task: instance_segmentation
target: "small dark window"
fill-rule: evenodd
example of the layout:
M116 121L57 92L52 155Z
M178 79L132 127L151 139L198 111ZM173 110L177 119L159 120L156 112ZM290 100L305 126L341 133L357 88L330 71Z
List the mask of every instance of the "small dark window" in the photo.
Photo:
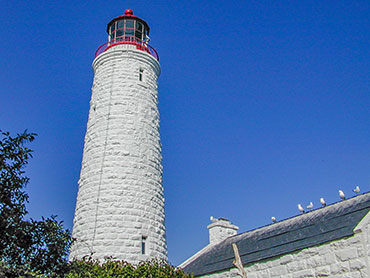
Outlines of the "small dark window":
M142 256L143 255L147 254L146 253L146 244L147 238L146 236L142 236L141 249Z
M139 69L139 81L143 81L143 74L144 70L143 69Z

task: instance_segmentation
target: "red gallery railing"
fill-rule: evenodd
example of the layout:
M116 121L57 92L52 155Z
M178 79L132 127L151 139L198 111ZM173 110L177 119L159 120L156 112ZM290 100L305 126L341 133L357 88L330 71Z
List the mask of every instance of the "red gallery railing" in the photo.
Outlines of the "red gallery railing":
M157 52L154 48L140 40L134 37L121 37L123 38L118 38L105 43L98 48L95 54L95 58L108 49L116 45L125 44L135 45L137 50L138 49L147 52L159 61L159 57Z

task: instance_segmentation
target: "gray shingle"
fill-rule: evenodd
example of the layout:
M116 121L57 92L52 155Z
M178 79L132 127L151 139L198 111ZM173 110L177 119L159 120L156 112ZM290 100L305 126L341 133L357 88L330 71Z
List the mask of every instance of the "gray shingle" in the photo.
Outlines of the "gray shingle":
M231 268L233 267L232 262L234 258L232 243L236 243L238 247L241 258L244 265L266 259L278 256L346 237L354 234L353 230L370 209L370 193L363 194L334 204L266 226L247 232L233 236L215 245L207 250L197 258L184 267L184 271L188 273L192 273L196 276L212 273Z

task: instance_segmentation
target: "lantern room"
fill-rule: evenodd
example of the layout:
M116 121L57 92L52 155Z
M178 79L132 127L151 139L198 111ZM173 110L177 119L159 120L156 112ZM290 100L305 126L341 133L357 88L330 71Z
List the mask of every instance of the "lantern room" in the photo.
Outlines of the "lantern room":
M108 42L105 43L98 48L95 54L95 58L107 50L117 45L125 45L126 49L132 49L134 48L146 52L151 55L159 61L159 57L157 51L152 47L148 44L149 40L149 33L150 29L147 23L142 19L134 15L132 9L127 9L124 14L115 18L108 23L107 28L108 38Z
M148 38L150 28L146 22L140 18L134 15L132 9L127 9L124 14L110 21L107 27L108 37L108 42L119 42L124 41L128 42L147 43L149 40L149 36Z

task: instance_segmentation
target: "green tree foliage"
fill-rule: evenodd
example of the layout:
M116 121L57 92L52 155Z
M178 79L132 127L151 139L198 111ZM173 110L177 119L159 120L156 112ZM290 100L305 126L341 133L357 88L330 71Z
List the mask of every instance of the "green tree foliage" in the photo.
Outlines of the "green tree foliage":
M25 216L27 215L26 204L28 201L28 196L24 190L29 181L28 177L24 176L24 169L32 155L32 150L25 146L26 143L32 142L35 138L35 134L26 132L13 137L7 132L0 131L0 243L0 259L2 262L2 270L7 269L15 269L35 272L52 276L59 275L64 272L67 264L67 256L71 239L70 232L63 227L63 222L56 220L55 216L38 221L31 219L26 221ZM10 274L5 277L13 277Z
M88 258L84 260L71 262L69 266L70 268L68 272L65 276L65 278L83 278L87 277L96 278L164 278L191 278L194 276L186 274L180 269L170 265L166 262L161 260L154 260L142 262L136 266L124 261L116 261L108 259L103 263L99 263L99 261Z
M18 268L11 267L5 263L1 261L0 262L0 277L13 278L45 278L45 276L41 274L37 274L32 272L25 267L21 266L17 267Z

